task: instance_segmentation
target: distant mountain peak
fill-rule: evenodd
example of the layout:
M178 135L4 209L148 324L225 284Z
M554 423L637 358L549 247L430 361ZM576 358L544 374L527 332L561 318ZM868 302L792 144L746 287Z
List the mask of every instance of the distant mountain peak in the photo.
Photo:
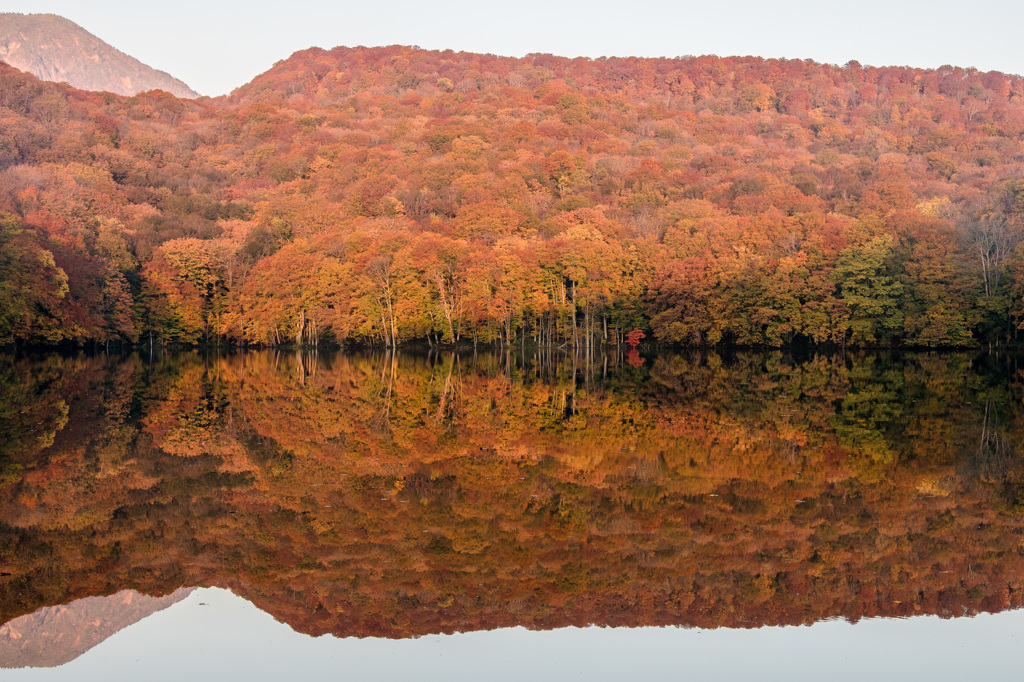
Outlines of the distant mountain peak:
M14 619L0 626L0 669L28 667L54 667L69 662L123 629L188 597L193 588L180 588L170 594L160 597L153 597L131 590L124 590L113 595L102 597L86 597L66 604L41 608L35 612Z
M32 14L0 13L0 60L45 81L62 82L83 90L106 91L124 95L132 95L148 90L159 89L184 98L194 98L200 96L184 83L166 73L152 68L111 46L68 19L54 14Z

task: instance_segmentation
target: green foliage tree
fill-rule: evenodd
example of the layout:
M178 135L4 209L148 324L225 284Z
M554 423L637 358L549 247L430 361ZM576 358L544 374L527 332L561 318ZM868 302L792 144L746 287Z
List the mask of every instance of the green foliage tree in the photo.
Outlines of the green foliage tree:
M894 239L889 235L879 235L861 245L850 247L839 254L833 274L833 279L839 288L841 298L850 311L847 328L851 338L855 343L873 344L889 342L902 331L904 316L901 306L903 286L894 275Z

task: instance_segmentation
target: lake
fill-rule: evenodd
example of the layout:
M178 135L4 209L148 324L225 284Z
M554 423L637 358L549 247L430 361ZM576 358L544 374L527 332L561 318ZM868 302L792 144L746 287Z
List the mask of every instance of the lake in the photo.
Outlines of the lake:
M1024 596L1024 379L1015 356L988 353L754 352L577 355L517 348L510 352L407 354L281 353L0 356L0 663L2 679L279 678L425 679L622 678L762 679L942 679L1017 674Z

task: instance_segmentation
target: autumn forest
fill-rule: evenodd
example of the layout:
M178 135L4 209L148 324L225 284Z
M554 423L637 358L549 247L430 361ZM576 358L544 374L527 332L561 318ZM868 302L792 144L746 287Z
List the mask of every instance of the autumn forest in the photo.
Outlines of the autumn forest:
M520 59L389 46L300 51L225 98L186 100L156 90L131 97L74 90L0 65L0 346L167 345L299 346L575 347L621 346L633 329L663 344L780 347L802 344L896 348L1012 344L1024 319L1024 79L951 67L929 70L752 58L570 59L538 54Z

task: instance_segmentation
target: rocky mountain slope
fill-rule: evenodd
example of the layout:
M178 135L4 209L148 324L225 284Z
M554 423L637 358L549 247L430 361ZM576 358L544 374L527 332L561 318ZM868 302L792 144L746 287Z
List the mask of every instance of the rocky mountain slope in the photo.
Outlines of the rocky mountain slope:
M64 82L82 90L107 91L123 95L132 95L145 91L159 89L183 98L196 98L198 94L181 81L164 72L156 70L114 48L74 23L62 17L49 14L32 14L0 13L0 60L45 81Z
M180 588L163 597L151 597L132 590L125 590L106 597L88 597L63 605L42 608L35 612L15 619L0 627L0 668L39 667L55 667L71 661L124 628L137 622L182 600L193 591L188 588Z

